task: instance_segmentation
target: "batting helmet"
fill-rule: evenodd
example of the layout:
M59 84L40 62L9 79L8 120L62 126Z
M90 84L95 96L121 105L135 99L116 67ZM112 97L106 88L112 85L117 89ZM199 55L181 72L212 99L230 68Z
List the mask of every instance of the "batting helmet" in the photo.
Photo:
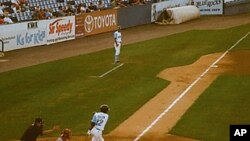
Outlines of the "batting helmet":
M67 138L65 139L70 139L71 133L72 133L70 129L67 128L63 130L61 136L62 137Z
M41 117L37 117L37 119L36 117L34 122L35 124L39 123L43 123L43 119Z
M100 106L100 110L101 112L106 113L110 110L108 105L104 104Z

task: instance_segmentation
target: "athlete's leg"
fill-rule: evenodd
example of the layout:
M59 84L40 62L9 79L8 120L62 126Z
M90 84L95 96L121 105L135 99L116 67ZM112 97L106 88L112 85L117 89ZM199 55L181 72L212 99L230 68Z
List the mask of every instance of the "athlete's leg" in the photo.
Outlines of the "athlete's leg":
M101 135L100 137L100 141L104 141L104 139Z
M95 136L93 136L91 141L98 141L97 137Z
M119 54L120 56L120 53L121 43L118 43L116 47L115 45L115 61L116 63L120 61Z
M98 130L94 128L94 130L93 128L91 132L93 136L92 139L92 141L104 141L104 138L102 136L102 131L100 130Z
M115 53L115 63L119 62L119 58L120 52L121 43L117 43L117 46L116 43L114 43Z
M91 131L92 136L92 140L90 141L99 141L98 136L98 129L97 131L94 127Z

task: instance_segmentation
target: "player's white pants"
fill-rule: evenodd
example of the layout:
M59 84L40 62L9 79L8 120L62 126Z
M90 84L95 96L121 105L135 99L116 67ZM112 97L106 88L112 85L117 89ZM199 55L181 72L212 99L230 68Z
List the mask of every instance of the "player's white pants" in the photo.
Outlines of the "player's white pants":
M115 54L116 56L120 55L121 42L117 42L117 46L115 42L114 44L115 50Z
M119 58L121 46L121 42L117 42L117 43L118 44L114 43L115 53L115 62L119 62L120 61Z
M102 130L100 130L94 127L91 131L92 136L93 134L92 141L104 141L104 138L102 136Z

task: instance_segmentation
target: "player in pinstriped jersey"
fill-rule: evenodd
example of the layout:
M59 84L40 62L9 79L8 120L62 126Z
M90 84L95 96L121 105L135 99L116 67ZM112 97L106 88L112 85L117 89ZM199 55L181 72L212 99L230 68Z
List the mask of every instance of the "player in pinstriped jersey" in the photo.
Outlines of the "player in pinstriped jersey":
M102 136L102 131L103 131L108 120L109 116L109 115L106 113L110 110L108 105L104 104L100 106L100 112L96 112L94 113L92 118L91 120L91 124L89 129L88 130L88 135L92 135L92 141L104 141L104 138Z
M115 58L114 62L117 63L121 62L120 61L120 50L122 45L121 28L122 27L118 26L116 31L114 33L114 42L115 54Z

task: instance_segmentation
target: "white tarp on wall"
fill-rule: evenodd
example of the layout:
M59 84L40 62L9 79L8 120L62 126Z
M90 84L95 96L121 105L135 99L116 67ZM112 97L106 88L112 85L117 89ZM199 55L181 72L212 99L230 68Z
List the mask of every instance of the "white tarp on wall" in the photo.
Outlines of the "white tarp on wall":
M200 10L195 6L184 6L180 7L170 8L162 12L162 13L158 19L158 22L161 24L179 24L184 22L189 21L193 19L196 19L200 17Z
M151 22L155 22L160 14L165 10L168 8L178 7L183 6L189 5L190 4L190 0L168 0L166 1L165 1L157 3L152 4L151 18Z

